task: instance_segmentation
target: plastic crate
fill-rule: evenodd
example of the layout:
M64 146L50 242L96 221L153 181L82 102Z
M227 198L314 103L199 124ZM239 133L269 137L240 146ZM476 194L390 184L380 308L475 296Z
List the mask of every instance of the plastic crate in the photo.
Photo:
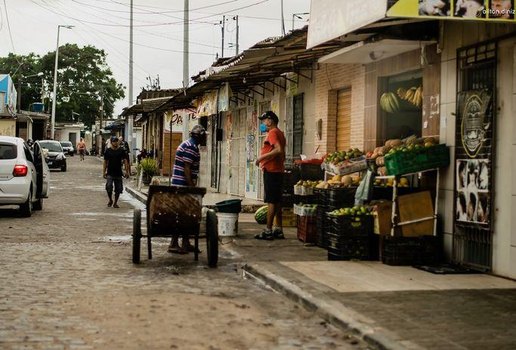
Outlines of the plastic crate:
M370 260L372 255L371 238L369 237L349 237L343 236L338 239L330 236L328 239L328 244L327 248L328 252L328 260L349 260L353 259L362 260Z
M299 203L308 204L319 204L318 196L315 194L313 195L306 196L298 195L294 195L293 200L295 205L296 204L301 204Z
M359 237L369 236L374 234L374 218L372 215L352 216L335 216L330 214L326 214L327 219L327 223L326 230L338 235L352 236Z
M316 227L316 216L298 216L297 221L297 238L305 243L316 243L317 234Z
M295 204L294 205L294 214L298 215L299 216L313 216L315 217L317 213L317 207L307 207Z
M285 227L296 227L297 225L297 217L293 212L293 208L284 208L286 207L282 208L282 226ZM274 225L278 225L275 219L274 221Z
M321 164L302 163L297 166L299 167L300 179L305 180L323 180L324 178L324 171L321 166Z
M339 175L345 175L367 170L368 166L367 159L366 161L365 155L361 157L352 159L347 163L339 166L332 164L328 163L324 163L323 167L327 171Z
M385 264L395 266L406 266L418 264L420 260L419 256L422 250L422 239L419 237L387 236L382 236L382 262Z
M403 152L399 151L385 156L385 165L389 175L399 175L417 172L429 169L445 167L449 165L450 161L448 148L444 143L430 147L421 147L420 149Z
M318 190L313 193L318 196L318 204L329 205L335 207L352 207L354 204L356 189L356 187L349 187L345 188L337 188L319 189L315 189Z

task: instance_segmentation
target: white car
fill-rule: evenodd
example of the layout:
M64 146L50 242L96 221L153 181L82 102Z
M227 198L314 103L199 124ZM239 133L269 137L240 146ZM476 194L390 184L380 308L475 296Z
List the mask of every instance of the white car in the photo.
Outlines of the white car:
M22 138L6 136L0 136L0 205L19 205L21 214L26 217L32 216L32 210L41 210L43 205L43 198L48 198L49 190L49 180L50 172L48 166L45 161L42 150L38 142L35 142L32 150Z

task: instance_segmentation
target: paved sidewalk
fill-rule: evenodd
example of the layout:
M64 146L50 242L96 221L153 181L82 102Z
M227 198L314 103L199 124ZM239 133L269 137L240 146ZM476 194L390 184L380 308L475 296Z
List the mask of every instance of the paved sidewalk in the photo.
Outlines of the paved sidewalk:
M262 281L339 327L352 329L370 344L383 349L516 349L516 282L484 274L446 275L436 275L409 267L396 267L377 262L327 261L326 250L310 245L306 245L296 239L296 228L285 228L286 240L260 241L253 238L263 227L255 223L252 214L239 214L238 237L221 237L221 247L232 252L246 262L242 267L245 273ZM129 186L128 191L145 200L145 195L137 192ZM212 200L223 198L212 193Z

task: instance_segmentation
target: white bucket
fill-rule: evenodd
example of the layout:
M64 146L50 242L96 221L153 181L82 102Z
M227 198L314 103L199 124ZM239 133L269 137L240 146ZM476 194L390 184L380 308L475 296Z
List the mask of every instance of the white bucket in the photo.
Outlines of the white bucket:
M225 213L217 212L218 226L218 236L236 236L238 232L238 213Z

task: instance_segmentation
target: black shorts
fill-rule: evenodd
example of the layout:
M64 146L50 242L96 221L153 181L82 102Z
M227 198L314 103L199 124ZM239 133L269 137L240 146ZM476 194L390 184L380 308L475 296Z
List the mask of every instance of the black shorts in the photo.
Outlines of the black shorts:
M264 182L264 203L281 203L282 198L283 176L283 172L264 172L263 176Z
M123 182L122 177L114 177L109 175L107 176L106 187L106 191L112 194L113 190L114 189L115 194L119 194L123 192Z

